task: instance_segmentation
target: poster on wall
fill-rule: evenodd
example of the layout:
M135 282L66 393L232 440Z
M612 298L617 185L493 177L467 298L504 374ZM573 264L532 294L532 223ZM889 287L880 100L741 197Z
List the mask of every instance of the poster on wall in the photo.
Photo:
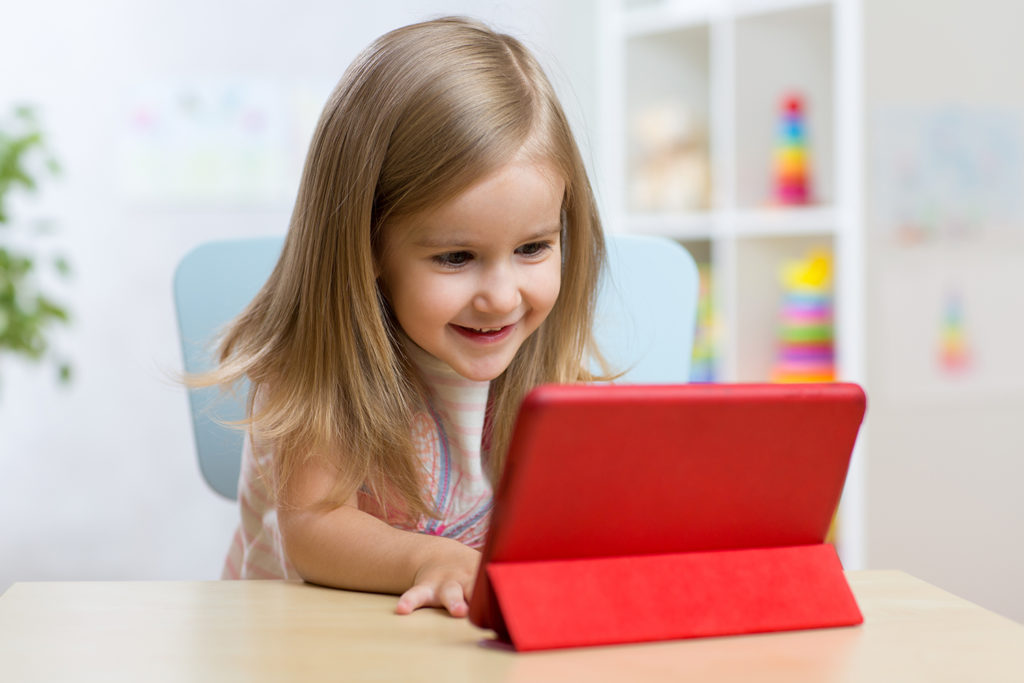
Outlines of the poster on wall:
M141 85L125 93L118 124L117 181L123 199L132 204L190 207L199 206L263 207L288 205L293 199L303 159L315 119L326 95L322 88L281 84L267 80L221 78L190 82L160 82Z
M1019 113L949 105L945 106L888 108L877 112L871 119L870 175L874 209L872 226L895 244L905 246L936 241L974 239L992 231L1022 230L1022 189L1024 185L1024 146Z
M1024 270L1019 266L1024 255L1024 138L1021 114L951 105L947 106L892 108L874 114L869 139L870 238L874 254L869 286L877 294L877 330L873 337L883 343L878 376L887 394L921 400L975 399L1024 394L1024 323L1020 303L1024 285Z

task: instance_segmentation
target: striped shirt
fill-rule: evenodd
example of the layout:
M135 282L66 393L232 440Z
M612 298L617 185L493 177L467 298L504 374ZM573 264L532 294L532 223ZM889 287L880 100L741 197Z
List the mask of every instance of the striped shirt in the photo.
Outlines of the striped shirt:
M445 364L406 340L407 351L428 389L429 408L414 417L413 440L423 473L423 480L439 518L422 518L406 522L386 519L378 507L360 495L360 507L399 528L456 539L472 547L482 547L488 524L492 503L492 489L483 464L487 454L481 450L489 383L466 380ZM254 449L248 436L244 444L239 486L240 524L233 538L222 574L224 579L300 579L284 552L271 488L260 473L270 471L273 453L267 448Z

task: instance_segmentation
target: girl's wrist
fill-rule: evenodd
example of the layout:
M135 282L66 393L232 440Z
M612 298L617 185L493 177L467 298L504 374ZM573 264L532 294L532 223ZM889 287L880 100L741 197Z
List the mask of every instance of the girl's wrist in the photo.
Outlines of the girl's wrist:
M415 585L418 581L422 572L426 569L444 566L450 566L454 568L465 567L477 560L479 552L456 540L445 537L425 534L419 534L420 540L419 547L412 557L412 563L409 587Z

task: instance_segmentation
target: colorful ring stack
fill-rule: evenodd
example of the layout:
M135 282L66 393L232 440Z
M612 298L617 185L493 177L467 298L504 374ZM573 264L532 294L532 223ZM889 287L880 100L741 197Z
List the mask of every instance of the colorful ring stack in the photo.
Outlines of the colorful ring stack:
M784 99L778 133L778 143L775 154L776 178L776 198L781 204L788 205L805 204L810 201L810 194L807 145L803 101L798 95L790 95Z
M940 337L939 356L939 363L946 372L957 373L966 369L969 365L970 357L966 337L961 300L959 296L952 294L947 297L944 307Z
M772 380L778 382L827 382L835 380L833 313L831 289L831 257L825 250L811 252L806 260L787 264L782 273L784 293L780 316L778 353Z

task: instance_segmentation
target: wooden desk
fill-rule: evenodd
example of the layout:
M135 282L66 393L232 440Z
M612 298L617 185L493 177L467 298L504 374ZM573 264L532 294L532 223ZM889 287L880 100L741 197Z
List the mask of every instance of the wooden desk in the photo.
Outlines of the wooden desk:
M397 681L680 681L986 681L1024 681L1024 627L901 572L849 572L848 577L865 616L865 625L849 628L519 654L488 643L486 633L433 609L402 617L391 614L395 597L340 591L287 582L174 582L18 583L0 597L0 680L5 681L273 681L354 680Z

